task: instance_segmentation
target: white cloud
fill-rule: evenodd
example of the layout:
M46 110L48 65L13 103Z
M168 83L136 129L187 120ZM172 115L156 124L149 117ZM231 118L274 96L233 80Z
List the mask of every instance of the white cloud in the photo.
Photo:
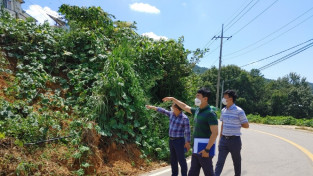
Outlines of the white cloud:
M148 33L144 33L141 35L146 36L155 40L160 40L161 39L168 40L168 38L164 36L159 36L152 32L146 32Z
M147 13L159 14L160 12L160 10L154 6L153 6L149 4L141 3L132 3L134 4L130 4L130 9L135 11Z
M186 7L188 5L186 4L188 3L184 2L183 1L182 6Z
M30 4L29 9L26 10L26 14L27 13L33 17L38 21L38 23L42 24L46 21L50 22L49 23L49 24L54 25L55 23L47 14L47 13L55 17L59 17L58 12L52 10L48 7L46 7L42 8L41 6L37 5L31 5Z

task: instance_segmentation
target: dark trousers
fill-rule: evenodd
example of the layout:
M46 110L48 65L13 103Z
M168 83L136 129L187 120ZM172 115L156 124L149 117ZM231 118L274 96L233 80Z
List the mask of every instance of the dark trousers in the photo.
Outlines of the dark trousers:
M179 163L181 168L181 172L182 176L187 176L187 163L185 157L184 147L185 143L185 139L183 137L174 140L170 140L169 143L170 152L171 164L172 172L172 176L178 176L178 163Z
M196 154L192 154L191 165L191 167L189 171L188 176L199 176L201 167L202 167L203 171L205 175L206 176L214 176L213 166L212 162L213 156L205 157L200 156L202 155Z
M227 139L226 137L222 136L220 140L218 148L219 150L218 159L215 170L215 174L216 176L220 176L221 173L225 163L228 153L231 153L231 155L233 162L235 172L235 176L240 176L241 174L241 149L242 145L240 136L233 136Z

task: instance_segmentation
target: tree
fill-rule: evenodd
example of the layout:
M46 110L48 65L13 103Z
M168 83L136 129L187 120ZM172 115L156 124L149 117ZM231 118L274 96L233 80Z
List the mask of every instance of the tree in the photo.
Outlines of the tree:
M112 18L116 18L114 16L110 14L105 12L99 7L85 7L71 6L64 4L59 8L59 11L64 17L67 21L71 27L77 26L81 28L87 28L91 30L100 30L104 31L106 35L110 36L110 34L112 34L114 26L113 27L113 22Z
M221 73L222 80L225 80L224 85L224 90L229 89L235 90L239 97L237 100L236 104L243 108L247 114L258 114L262 116L271 115L287 115L299 118L309 118L313 110L311 101L313 94L310 86L306 81L306 79L295 73L291 73L284 77L274 80L266 80L258 69L253 69L249 72L242 70L238 67L233 65L222 66L222 75ZM216 90L215 87L216 82L217 69L213 67L202 74L201 73L202 84L210 87L214 98ZM214 100L211 99L211 104L215 104Z
M268 84L267 89L269 93L269 97L270 102L269 103L272 110L271 111L273 115L288 115L292 116L296 118L310 118L310 114L312 111L311 100L313 96L311 89L305 78L301 78L301 76L295 73L291 73L279 79L276 81L272 81Z

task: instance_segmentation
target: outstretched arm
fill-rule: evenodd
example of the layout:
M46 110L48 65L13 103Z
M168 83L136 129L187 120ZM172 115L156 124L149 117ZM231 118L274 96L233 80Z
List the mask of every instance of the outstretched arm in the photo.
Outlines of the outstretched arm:
M148 109L152 109L156 111L157 111L157 107L150 105L149 105L144 106Z
M180 101L173 97L166 97L162 99L162 100L166 102L167 101L172 101L180 107L180 108L189 113L193 113L191 111L191 107L186 104L185 103Z
M162 108L157 107L150 105L148 105L144 106L148 109L151 109L163 114L168 116L169 118L171 114L170 115L170 111L168 111Z

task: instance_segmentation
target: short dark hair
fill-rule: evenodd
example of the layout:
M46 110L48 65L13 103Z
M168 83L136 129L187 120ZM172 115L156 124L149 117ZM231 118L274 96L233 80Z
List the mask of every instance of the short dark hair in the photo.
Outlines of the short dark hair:
M237 97L237 95L235 91L233 90L226 90L223 94L223 95L227 95L233 99L233 102L235 102Z
M205 88L202 88L198 90L197 93L202 95L203 97L207 97L209 102L209 99L211 95L211 94L210 90Z
M178 109L180 111L182 111L182 107L181 109L177 104L174 104L174 107Z

